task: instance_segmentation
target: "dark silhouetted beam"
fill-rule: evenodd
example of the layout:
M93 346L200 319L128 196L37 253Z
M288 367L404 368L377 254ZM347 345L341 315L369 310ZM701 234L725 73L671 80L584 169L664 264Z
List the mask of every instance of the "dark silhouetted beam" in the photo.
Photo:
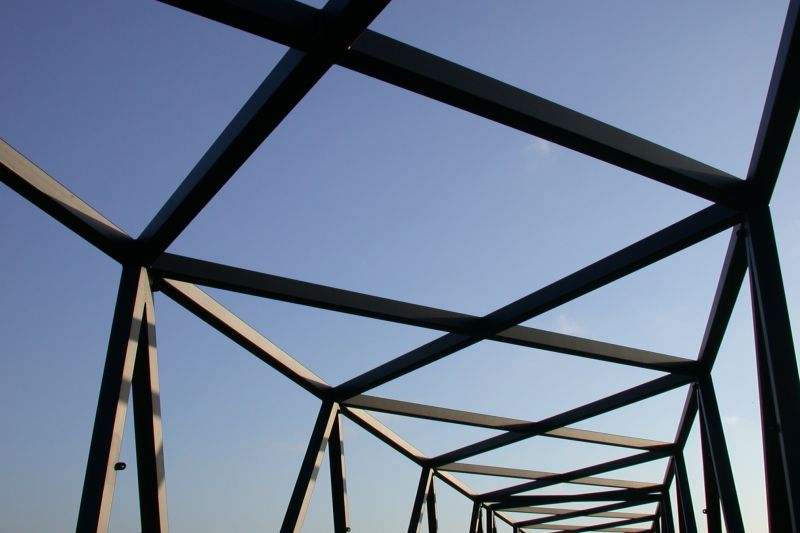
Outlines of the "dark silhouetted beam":
M5 184L103 252L120 262L127 258L133 244L131 237L104 217L98 212L2 140L0 140L0 178Z
M786 530L796 533L800 532L800 439L800 377L778 254L771 218L768 207L749 212L746 226L751 288L757 339L756 353L760 379L759 392L762 409L770 409L773 413L762 420L762 425L772 420L774 427L762 427L764 431L775 431L778 448L771 447L765 459L773 464L765 465L767 472L777 484L775 474L782 472L786 498L785 502L772 500L769 504L774 513L783 508L791 523ZM720 493L724 512L725 504L724 494L721 489ZM770 438L765 444L774 444Z
M435 478L431 476L429 491L426 500L426 506L428 529L428 533L438 533L438 522L436 506L435 483Z
M525 513L531 514L554 515L561 515L571 513L582 513L586 510L581 510L553 507L518 507L516 508L509 508L505 509L506 512ZM648 516L644 513L622 512L603 512L599 513L594 513L586 516L610 518L634 518ZM621 504L611 504L614 505L623 505L627 507L642 505L640 503L630 504L626 502Z
M721 204L738 202L741 181L726 173L582 114L457 64L367 29L346 51L338 55L337 62L345 67L549 141ZM292 47L308 47L313 45L314 19L321 15L317 10L296 2L255 3L244 0L231 0L224 2L188 2L184 0L170 0L169 3L201 15Z
M616 480L616 485L609 484L610 480L606 480L589 477L595 474L616 470L649 462L667 457L670 453L669 451L650 451L628 457L622 458L560 474L553 474L544 478L520 484L515 486L497 490L480 495L481 501L495 501L516 494L546 487L561 483L577 483L604 486L617 486L634 489L654 489L660 486L659 484L646 484L635 482L627 482Z
M279 372L316 396L323 398L330 387L327 383L287 354L207 294L193 285L178 281L164 280L160 288L165 294Z
M745 533L741 511L726 444L720 413L711 377L709 376L700 381L697 388L700 411L704 422L701 427L706 431L701 437L707 439L707 443L710 453L717 486L720 496L726 531L730 533Z
M620 408L685 385L692 379L684 376L674 375L668 375L646 383L546 419L534 424L530 427L504 433L441 455L430 460L433 464L439 466L452 463L514 443L556 428L561 428L615 409Z
M302 529L306 511L314 489L316 480L325 452L326 446L339 410L338 405L327 402L323 402L312 432L284 518L281 528L279 533L299 533Z
M742 236L743 230L741 226L735 226L732 231L711 309L698 356L698 362L707 372L712 368L728 325L747 270L747 258L745 240Z
M350 529L346 475L346 470L344 450L343 427L341 414L338 413L334 422L329 441L329 458L333 522L334 533L349 533Z
M291 279L201 260L165 253L154 262L153 270L164 277L216 288L308 306L448 332L467 333L477 328L481 319L474 316ZM693 372L696 366L693 360L522 326L514 326L491 337L496 341L666 372Z
M555 513L553 515L519 522L515 524L520 527L528 527L541 524L546 524L569 519L583 517L617 518L628 519L651 518L651 514L633 513L614 513L611 511L642 505L638 502L620 502L586 509ZM552 529L558 529L559 525L554 525Z
M797 74L800 70L800 29L798 29L798 14L800 10L800 2L793 0L789 4L779 47L747 177L748 185L753 185L755 198L750 201L758 201L766 205L770 198L779 174L785 154L793 132L800 104L800 78Z
M408 533L418 533L420 529L423 519L426 501L431 488L432 474L432 470L427 467L423 467L421 473L414 501L409 525L408 529Z
M162 423L160 403L160 383L159 379L155 329L155 314L152 293L149 289L145 291L145 306L131 385L136 453L141 530L156 533L168 533L169 529L168 523Z
M644 489L627 489L575 494L551 495L521 495L509 496L498 502L490 503L485 505L494 509L503 509L534 505L545 505L557 503L589 502L598 501L623 501L643 503L658 501L661 497L658 493L664 488L660 486L656 490Z
M536 425L534 422L456 410L397 400L365 395L359 395L345 402L345 405L374 411L485 428L512 431L516 429L527 430ZM610 434L567 427L554 429L541 434L544 436L586 442L638 449L652 449L667 446L672 443Z
M464 463L453 463L439 467L439 471L445 471L471 474L534 480L543 480L561 475L556 473L513 468L479 465ZM659 484L635 481L593 477L581 477L562 482L586 485L622 488L650 488L660 486ZM485 494L479 497L485 502Z
M656 516L646 516L648 517L641 518L629 519L606 523L587 526L582 526L575 528L570 528L569 531L573 533L578 533L594 531L611 531L615 528L619 528L624 526L636 524L655 520Z
M106 358L101 383L78 516L76 529L78 533L107 531L110 517L116 477L115 465L119 460L132 381L139 340L147 341L147 334L142 332L146 295L150 290L147 273L143 268L128 267L123 269L113 317Z
M328 71L337 52L346 49L380 12L389 0L330 0L319 14L320 21L326 23L323 29L313 28L306 50L290 49L278 63L196 165L142 233L140 239L143 243L142 258L147 265L154 260L168 247L317 82Z
M344 400L390 381L474 344L529 319L583 295L705 239L733 225L741 218L739 212L717 205L705 209L680 221L601 260L508 305L484 317L480 328L473 331L471 335L453 333L443 336L352 379L335 388L336 399Z
M681 533L697 533L697 526L694 514L695 510L693 505L689 483L688 475L681 452L674 456L676 488L678 499L679 520Z

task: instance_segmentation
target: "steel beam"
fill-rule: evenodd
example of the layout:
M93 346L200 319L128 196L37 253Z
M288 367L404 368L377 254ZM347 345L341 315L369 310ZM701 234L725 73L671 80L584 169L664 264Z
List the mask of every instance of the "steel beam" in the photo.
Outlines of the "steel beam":
M84 239L111 257L121 262L127 258L133 244L131 237L17 151L0 138L0 180L12 189Z
M438 456L431 460L434 465L440 466L457 462L528 438L556 428L560 428L631 404L686 385L691 379L684 376L674 375L668 375L618 393L546 419L534 424L527 432L522 429L507 432Z
M133 414L136 449L141 530L156 533L168 533L166 486L160 400L160 384L158 374L155 328L155 313L152 294L148 287L145 293L145 305L133 373L132 384Z
M324 398L331 387L323 380L287 354L207 294L191 284L163 279L160 287L162 292L229 338L288 378L319 398Z
M663 493L660 506L663 527L664 533L675 533L674 519L670 494L666 489Z
M681 533L697 533L697 527L695 518L688 477L682 453L677 453L674 458L676 485L678 500L679 521L680 525Z
M115 465L119 458L136 356L140 340L147 338L147 334L142 332L146 295L150 291L147 273L143 268L125 267L122 272L115 308L101 384L76 528L77 533L107 532L116 477Z
M478 501L474 501L473 504L469 527L469 533L478 533L482 531L481 522L481 506Z
M707 377L699 381L698 394L698 401L705 431L701 438L707 439L714 469L715 477L721 501L726 530L729 533L744 533L744 527L736 489L726 445L720 414L711 378Z
M441 337L375 368L336 387L335 398L343 401L429 364L547 311L590 292L709 237L733 225L741 218L738 212L716 204L688 217L597 262L485 316L480 328L468 335L451 333Z
M800 31L798 27L798 14L800 10L800 2L790 0L770 84L747 176L747 182L752 188L752 199L764 205L768 204L778 177L783 160L794 129L800 103L800 82L796 73L800 70Z
M766 476L776 489L768 491L770 514L783 525L787 519L793 533L800 531L800 459L797 452L800 448L800 429L797 422L800 417L800 382L796 356L773 228L768 208L755 209L748 214L746 226L751 288L757 344L756 349L760 401L762 412L762 430L764 434Z
M747 257L745 240L742 236L742 226L736 226L732 231L715 295L698 355L698 362L705 372L710 372L718 353L744 279L747 268Z
M637 528L617 527L613 527L603 530L608 533L650 533L650 528ZM551 531L549 527L545 525L539 525L535 526L530 526L527 528L521 528L518 530L522 533L526 533L530 531L541 530L548 530L548 533ZM585 526L570 524L562 524L560 531L567 532L571 532Z
M506 512L537 514L543 514L558 515L576 512L583 512L584 510L571 509L558 507L540 507L534 506L532 507L527 507L505 508ZM604 512L586 516L593 516L609 518L633 518L645 516L643 513L617 512ZM641 505L638 503L634 504L630 504L630 506L637 505Z
M341 413L337 413L331 432L329 443L329 459L333 518L334 524L334 533L348 533L350 528L346 482L346 472L344 450L343 427Z
M770 526L770 531L777 531L782 529L783 525L792 523L792 516L788 497L789 493L782 465L780 436L780 430L776 417L776 410L769 371L764 354L766 350L762 325L758 320L754 319L755 340L760 402L763 453L765 473L765 486L767 501L768 519ZM753 295L753 302L757 301Z
M701 449L703 464L703 472L707 533L722 533L721 516L719 493L716 486L716 482L711 451L708 444L708 440L702 437L707 431L703 417L700 417Z
M558 509L560 512L544 517L517 522L517 527L528 527L541 524L548 524L559 521L582 517L596 517L613 518L632 519L647 518L651 515L636 513L613 513L612 511L631 507L641 505L641 502L620 502L586 509L574 510L562 513L563 509ZM559 526L553 526L556 530Z
M302 529L306 511L312 495L316 480L324 455L326 446L339 411L339 405L331 402L323 402L313 429L305 455L281 526L280 533L299 533Z
M448 465L441 466L438 470L442 471L515 478L534 480L546 480L558 476L565 475L549 472L512 468L470 464L464 463L453 463ZM653 483L594 477L582 477L560 482L596 486L619 488L644 488L661 486Z
M342 404L368 410L432 420L466 425L491 429L513 431L517 429L529 429L536 426L535 422L457 410L366 395L358 395ZM637 449L653 449L662 448L671 444L667 442L616 435L568 427L542 432L543 436Z
M737 203L741 188L741 181L726 173L621 130L492 78L380 34L367 30L346 50L339 54L337 61L342 66L557 144L702 197L715 202ZM291 47L309 48L320 12L297 2L254 3L243 0L230 0L226 2L190 2L186 0L166 0L170 4Z
M487 504L486 506L496 510L501 510L523 506L536 505L545 505L557 503L589 502L600 501L624 501L644 503L658 501L661 497L660 493L664 487L659 486L655 489L625 489L564 495L519 495L507 496L503 500Z
M481 318L465 314L355 292L177 255L164 253L154 262L152 270L167 278L235 292L349 314L443 331L466 334L477 328ZM491 337L495 341L665 372L694 373L696 365L694 360L523 326L514 326Z
M570 528L569 531L573 533L580 533L594 531L608 531L625 526L637 524L645 522L651 522L655 520L655 516L648 516L643 518L627 519L608 523L592 525L574 528Z
M157 258L187 226L329 69L335 56L351 45L353 41L383 9L389 0L372 1L364 0L330 0L319 13L324 20L324 25L314 29L307 50L290 49L277 64L141 234L143 260L148 264Z
M436 476L431 476L430 484L426 501L426 505L428 528L428 533L438 533L438 523L436 507L435 485L434 481Z
M497 490L480 495L480 501L495 501L518 493L530 491L562 483L574 483L591 475L629 467L665 458L670 455L672 451L649 451L643 453L575 470L567 473L553 474L544 478ZM645 486L626 486L625 488L645 489L656 490L660 484L645 484ZM583 484L606 486L614 486L602 482L590 483Z
M427 467L423 467L421 473L415 497L413 504L411 516L408 528L408 533L418 533L422 523L426 503L431 484L433 472L431 468Z

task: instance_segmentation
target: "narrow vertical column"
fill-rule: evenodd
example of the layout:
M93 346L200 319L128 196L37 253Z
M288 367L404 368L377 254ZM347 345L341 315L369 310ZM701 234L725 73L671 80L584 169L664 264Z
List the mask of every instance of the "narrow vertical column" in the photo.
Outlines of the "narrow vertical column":
M719 492L726 529L727 533L744 533L743 522L730 463L716 397L710 376L705 376L700 379L697 391L700 408L700 415L704 421L703 427L705 431L702 437L707 440L715 475L717 489Z
M417 533L421 525L424 513L424 509L431 484L432 476L432 469L429 467L423 467L414 501L408 529L408 533Z
M482 531L482 528L480 528L481 518L481 506L478 501L474 501L470 521L469 529L469 533L478 533Z
M706 431L704 418L701 415L700 422L701 444L703 463L705 498L705 508L707 527L707 533L722 533L719 493L716 486L716 482L711 454L707 439L703 436Z
M309 442L281 528L279 533L297 533L301 530L307 508L311 498L319 469L324 456L326 446L339 410L339 405L325 400L322 405L310 438Z
M438 523L436 509L436 500L434 484L435 476L431 476L429 489L426 501L427 505L428 529L428 533L438 533Z
M494 513L493 509L487 507L485 508L486 522L486 533L497 533L496 529L496 525Z
M107 532L116 477L114 466L118 463L136 355L141 334L146 294L149 290L146 272L142 267L124 267L117 297L101 384L76 529L77 533Z
M663 491L662 504L662 517L663 529L665 533L675 533L674 520L670 495L668 490Z
M768 508L768 519L770 526L770 531L781 531L782 525L792 523L785 477L781 468L781 454L779 432L779 428L776 418L776 412L770 377L763 354L764 348L762 326L758 320L754 320L758 370L762 429L762 442L765 470L765 479Z
M340 413L335 417L329 441L330 450L329 455L331 486L331 493L333 509L334 533L346 533L350 531L347 495L343 435L342 418Z
M167 517L166 486L164 466L163 437L161 419L160 396L155 329L155 315L152 294L148 284L145 294L145 306L133 374L132 391L140 512L142 530L155 533L167 533L169 529Z
M676 484L678 500L679 520L681 533L697 533L697 528L687 473L682 453L677 453L674 458Z
M770 522L784 530L796 533L800 530L800 457L797 452L800 447L800 426L797 422L800 417L800 381L774 234L768 206L749 212L746 220L747 246L757 339L757 358L765 453L765 472L768 483L767 493Z

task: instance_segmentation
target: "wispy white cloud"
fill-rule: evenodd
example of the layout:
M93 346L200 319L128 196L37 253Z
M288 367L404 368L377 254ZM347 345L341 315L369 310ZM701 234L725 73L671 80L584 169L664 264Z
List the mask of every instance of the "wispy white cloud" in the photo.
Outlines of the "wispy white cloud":
M536 137L532 137L525 146L524 150L526 154L532 155L539 154L548 154L553 151L553 147L552 143L544 139Z
M733 415L726 415L722 417L722 419L724 425L732 427L739 425L742 420L741 417Z
M570 335L579 335L584 334L585 329L572 318L563 313L556 316L555 321L555 330L560 333Z

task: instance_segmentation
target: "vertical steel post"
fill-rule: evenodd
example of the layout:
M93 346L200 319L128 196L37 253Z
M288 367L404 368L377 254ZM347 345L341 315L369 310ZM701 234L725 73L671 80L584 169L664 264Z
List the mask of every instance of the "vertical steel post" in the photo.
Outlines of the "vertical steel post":
M329 458L334 527L334 533L346 533L350 531L346 483L346 473L344 452L342 414L338 413L335 418L329 441Z
M422 468L419 478L419 485L417 485L417 493L414 497L414 506L411 510L411 519L408 524L408 533L417 533L422 523L422 517L425 513L425 503L428 498L428 491L431 485L431 478L433 475L433 470L426 466Z
M431 476L429 489L426 501L427 503L428 533L438 533L438 523L436 509L436 500L434 483L435 479L435 476Z
M717 489L719 492L726 529L727 533L744 533L744 526L726 444L714 388L710 376L705 376L700 378L697 390L700 414L704 421L702 427L705 431L703 438L707 439L715 476Z
M119 457L136 355L141 334L146 294L149 290L146 271L139 267L124 267L122 273L117 297L101 384L76 528L77 533L107 532L116 477L115 464L119 461Z
M707 527L707 533L722 533L721 516L719 493L716 486L716 481L711 454L707 439L703 436L706 432L704 417L699 417L703 466L705 497L705 508Z
M486 527L486 533L496 533L496 525L493 508L485 507Z
M281 528L279 533L297 533L301 531L306 511L312 495L317 475L324 456L326 446L339 411L339 405L325 400L321 407L314 427L309 442Z
M679 519L681 533L697 533L697 527L688 479L688 475L686 470L683 455L679 452L674 456L675 474L678 501Z
M766 493L768 506L768 519L770 526L770 531L779 531L786 524L791 524L791 513L789 508L788 491L781 466L779 428L776 418L776 412L770 377L763 356L764 349L762 325L758 320L754 320L757 357L757 365L759 384L759 391L761 399L760 406L762 420L762 442L765 472Z
M161 421L160 396L155 329L155 317L152 294L148 287L145 296L144 322L141 328L137 353L133 371L132 388L133 409L141 525L143 531L158 533L168 533L168 528L164 463L163 436Z
M432 473L432 469L428 467L423 467L421 473L419 482L414 501L408 529L408 533L418 533L419 529L421 525L424 512L424 508L427 498L431 483Z
M469 533L478 533L482 531L482 528L480 527L481 519L481 506L478 501L474 501L471 516L470 518Z
M668 490L663 491L662 506L662 514L663 528L665 533L675 533L674 520L672 509L671 497Z
M797 533L800 529L800 458L797 452L800 447L800 387L797 364L774 233L768 207L762 207L749 212L746 221L748 261L756 327L756 346L764 446L765 472L770 522L786 531Z

